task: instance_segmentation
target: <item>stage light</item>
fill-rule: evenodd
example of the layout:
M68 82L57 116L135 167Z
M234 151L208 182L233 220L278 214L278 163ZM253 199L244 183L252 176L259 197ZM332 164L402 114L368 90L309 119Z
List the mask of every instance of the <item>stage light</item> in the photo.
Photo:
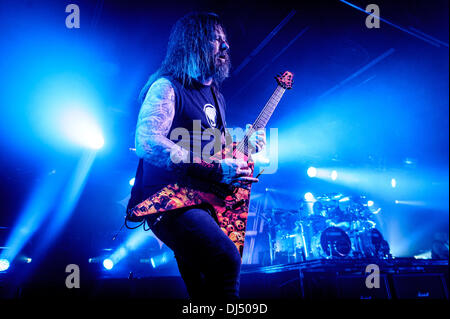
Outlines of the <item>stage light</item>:
M89 171L96 156L96 152L92 150L85 150L84 153L79 160L69 179L58 199L60 203L52 213L52 218L46 223L46 230L42 237L35 247L35 254L40 257L48 247L52 241L56 239L58 235L62 230L69 219L77 204L85 185Z
M347 202L351 199L348 197L344 197L340 199L339 198L339 202Z
M424 252L423 252L417 255L414 255L414 258L417 259L432 259L432 254L431 250L429 250Z
M115 265L117 264L127 256L128 256L129 252L133 251L140 247L143 244L151 237L148 232L143 230L143 228L139 228L141 229L135 231L108 257L113 263Z
M60 174L45 174L39 178L32 192L20 214L4 246L9 247L10 248L0 251L0 260L15 260L23 248L30 239L41 226L51 210L52 205L56 200L58 195L58 191L62 188L64 180Z
M372 207L374 204L374 202L370 200L367 202L367 206L369 207Z
M63 133L68 139L77 144L96 150L102 148L104 144L104 139L100 129L93 116L88 111L81 108L67 108L62 110L61 121L61 126L60 128Z
M334 182L337 178L338 176L338 174L336 170L333 170L331 174L331 178Z
M421 206L426 206L427 204L428 203L424 201L410 200L395 200L395 203L398 204L412 206L420 207Z
M111 270L114 266L114 264L112 260L110 259L105 259L103 262L103 267L108 270Z
M129 180L129 184L130 186L134 186L135 180L134 176L133 178L132 178Z
M90 141L89 144L93 149L99 149L103 147L104 145L104 138L100 135L96 135L98 136L92 136Z
M392 188L396 188L397 184L396 179L394 178L391 179L391 184Z
M308 202L314 201L314 195L310 192L306 192L308 193L305 193L304 197L306 201L310 201Z
M316 177L317 175L317 169L314 167L309 167L307 171L307 175L311 178Z
M174 255L170 253L166 251L166 252L163 253L152 257L149 260L149 262L152 266L152 268L156 268L168 263L168 262L173 261L174 261L173 256Z
M26 263L28 264L32 262L32 258L27 257L23 256L22 256L19 258L17 259L21 261L20 262Z
M6 271L10 266L10 262L6 259L0 259L0 272L2 271Z

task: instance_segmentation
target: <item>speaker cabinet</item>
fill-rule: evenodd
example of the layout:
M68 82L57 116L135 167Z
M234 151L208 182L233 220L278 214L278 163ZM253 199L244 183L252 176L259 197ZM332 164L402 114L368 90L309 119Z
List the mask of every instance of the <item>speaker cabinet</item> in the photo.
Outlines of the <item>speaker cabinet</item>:
M397 274L392 276L392 282L396 298L401 299L448 299L448 293L445 280L443 274Z
M298 270L292 270L288 271L285 271L273 273L260 273L242 274L240 280L240 297L244 299L252 299L256 298L267 299L297 299L302 297L301 286L301 282Z
M367 288L366 283L366 276L356 275L343 275L337 277L337 298L342 299L391 299L391 295L386 275L380 273L379 282L379 288Z
M380 284L379 288L367 288L366 283L366 276L362 275L345 275L333 273L319 272L306 272L304 278L304 294L306 299L386 299L390 299L391 295L386 275L380 273Z

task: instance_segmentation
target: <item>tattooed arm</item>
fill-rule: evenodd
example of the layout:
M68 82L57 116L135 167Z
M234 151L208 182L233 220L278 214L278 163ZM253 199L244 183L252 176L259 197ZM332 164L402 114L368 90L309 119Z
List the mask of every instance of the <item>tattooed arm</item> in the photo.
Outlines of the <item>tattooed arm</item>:
M173 151L173 156L180 161L188 156L188 152L173 142L167 137L175 114L175 96L173 88L171 84L167 79L161 78L153 83L148 91L139 113L135 137L136 153L139 157L152 164L159 167L171 170L173 167L170 155Z

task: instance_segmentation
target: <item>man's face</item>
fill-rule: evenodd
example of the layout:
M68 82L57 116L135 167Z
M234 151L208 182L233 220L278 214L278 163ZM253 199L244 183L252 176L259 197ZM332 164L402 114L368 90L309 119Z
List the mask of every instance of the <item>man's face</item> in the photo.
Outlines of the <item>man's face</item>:
M219 26L215 27L214 37L212 41L211 40L212 46L212 50L214 65L215 72L220 78L224 78L228 77L231 64L229 54L229 46L225 35L223 29Z
M213 53L214 59L216 66L219 66L225 64L229 59L228 53L229 47L227 40L222 28L220 26L216 26L214 34L214 38L212 42L213 44Z

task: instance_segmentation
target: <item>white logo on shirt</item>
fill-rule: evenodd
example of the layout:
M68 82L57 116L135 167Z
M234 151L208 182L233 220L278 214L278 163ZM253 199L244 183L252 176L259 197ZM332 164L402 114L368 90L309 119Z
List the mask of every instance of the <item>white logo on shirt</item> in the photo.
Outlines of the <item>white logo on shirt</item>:
M209 104L205 104L203 108L205 114L209 125L213 128L216 128L217 122L217 114L216 109L213 105Z

